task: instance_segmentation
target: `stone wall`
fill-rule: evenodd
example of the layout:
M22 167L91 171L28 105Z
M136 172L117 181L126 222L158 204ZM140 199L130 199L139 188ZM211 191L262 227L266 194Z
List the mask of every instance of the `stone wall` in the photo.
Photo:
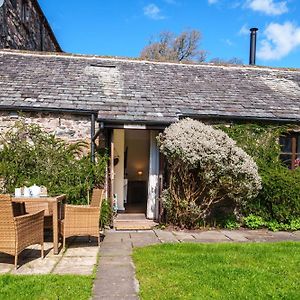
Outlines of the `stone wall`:
M83 140L90 143L90 138L91 122L89 116L85 116L66 114L44 113L36 113L32 112L19 114L15 112L0 112L0 136L6 132L14 125L16 121L24 119L26 123L31 124L33 123L38 124L48 132L53 133L58 137L63 139L69 142L75 142L81 140Z
M37 1L38 0L5 0L3 5L0 9L0 48L18 49L22 50L41 51L48 51L50 52L61 51L60 47Z

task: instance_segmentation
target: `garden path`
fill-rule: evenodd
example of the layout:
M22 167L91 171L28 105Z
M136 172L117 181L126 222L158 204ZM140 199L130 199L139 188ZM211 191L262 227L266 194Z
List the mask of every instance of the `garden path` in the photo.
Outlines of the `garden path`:
M232 242L268 242L291 241L300 241L300 231L292 233L288 232L272 232L265 230L222 230L200 231L189 232L181 231L165 231L157 229L158 230L140 231L119 231L109 230L105 232L105 236L100 249L100 260L96 277L94 284L93 297L94 300L115 300L119 299L134 300L138 299L138 282L135 277L135 270L131 255L134 247L140 247L162 243L171 243L190 242L199 243Z

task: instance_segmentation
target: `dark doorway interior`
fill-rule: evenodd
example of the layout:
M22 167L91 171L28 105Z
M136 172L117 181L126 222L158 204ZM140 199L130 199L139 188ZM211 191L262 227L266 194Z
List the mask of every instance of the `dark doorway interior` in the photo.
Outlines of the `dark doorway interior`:
M145 130L126 130L125 133L125 179L127 179L127 201L125 204L125 213L145 213L146 209L148 192L149 161L149 132Z
M127 202L125 205L125 211L129 213L145 213L146 211L147 190L147 181L129 181L128 184Z

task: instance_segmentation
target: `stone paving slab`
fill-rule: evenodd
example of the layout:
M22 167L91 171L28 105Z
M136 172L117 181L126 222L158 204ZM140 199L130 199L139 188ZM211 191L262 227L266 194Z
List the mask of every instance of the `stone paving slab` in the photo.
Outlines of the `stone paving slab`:
M62 266L58 265L54 270L52 273L52 274L63 275L92 275L93 273L94 265L72 265L71 267L69 266Z
M55 266L59 261L60 257L51 257L47 258L43 258L45 259L39 258L33 258L35 259L30 258L24 261L22 260L20 261L18 269L16 271L13 267L13 272L12 270L11 274L24 275L35 275L50 274L53 269Z
M68 257L64 256L60 261L53 271L54 274L70 274L87 275L91 275L93 272L94 267L96 263L96 259L93 257Z
M264 230L245 230L241 231L242 233L249 241L254 242L270 242L273 238L274 240L272 233L268 231L263 229Z
M181 231L174 231L172 232L174 236L175 236L178 241L181 241L186 240L184 241L190 240L194 240L195 238L192 234L192 233Z
M202 241L209 242L229 242L230 240L229 238L225 236L225 234L219 231L203 231L205 232L195 233L192 234L195 239L200 242Z
M97 257L97 256L99 252L99 247L97 246L89 246L85 247L69 247L65 254L64 253L64 257Z
M122 247L121 243L120 245L116 243L114 246L110 246L102 245L104 246L100 248L100 255L101 257L106 256L130 256L132 252L132 247L128 248L124 247Z
M178 240L173 233L173 232L161 230L159 229L155 229L154 231L159 240L163 243L176 243L180 242Z
M297 231L293 232L293 235L296 236L300 241L300 231Z
M268 239L270 242L275 241L273 242L282 241L296 241L300 240L300 236L298 237L295 235L289 232L273 232L271 238L268 238Z
M110 234L104 234L104 237L105 241L112 242L122 242L128 240L130 237L130 233L128 232L116 232L112 231L108 233Z
M127 263L123 263L118 265L113 264L112 266L107 265L104 267L100 261L99 267L99 271L97 274L97 278L94 284L94 295L98 296L100 299L104 298L111 299L108 297L119 297L119 299L125 299L125 297L131 297L135 296L137 300L137 288L134 273L135 272L134 267L131 261Z
M110 266L119 265L126 265L131 264L131 257L129 256L103 256L105 257L100 257L99 263L101 263L102 269L103 270L109 268Z
M246 238L246 237L242 232L227 230L221 230L222 235L223 234L232 241L235 242L249 242L250 240Z
M0 261L0 274L10 273L13 269L14 267L13 263L13 259L9 260L11 261L10 263L6 263L1 260Z

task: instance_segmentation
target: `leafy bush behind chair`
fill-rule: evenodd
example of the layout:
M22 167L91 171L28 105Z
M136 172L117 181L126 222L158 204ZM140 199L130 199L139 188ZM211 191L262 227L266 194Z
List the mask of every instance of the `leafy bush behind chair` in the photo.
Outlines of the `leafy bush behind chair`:
M46 186L50 195L67 194L69 203L86 203L87 191L91 191L94 186L101 187L104 182L106 163L107 159L105 155L96 154L96 163L94 164L90 161L90 157L87 151L88 147L87 143L81 141L74 143L68 143L58 138L53 134L45 132L39 125L33 124L27 124L22 120L16 122L14 126L5 134L0 137L0 173L3 180L3 184L0 193L13 193L15 187L28 186L34 184Z

